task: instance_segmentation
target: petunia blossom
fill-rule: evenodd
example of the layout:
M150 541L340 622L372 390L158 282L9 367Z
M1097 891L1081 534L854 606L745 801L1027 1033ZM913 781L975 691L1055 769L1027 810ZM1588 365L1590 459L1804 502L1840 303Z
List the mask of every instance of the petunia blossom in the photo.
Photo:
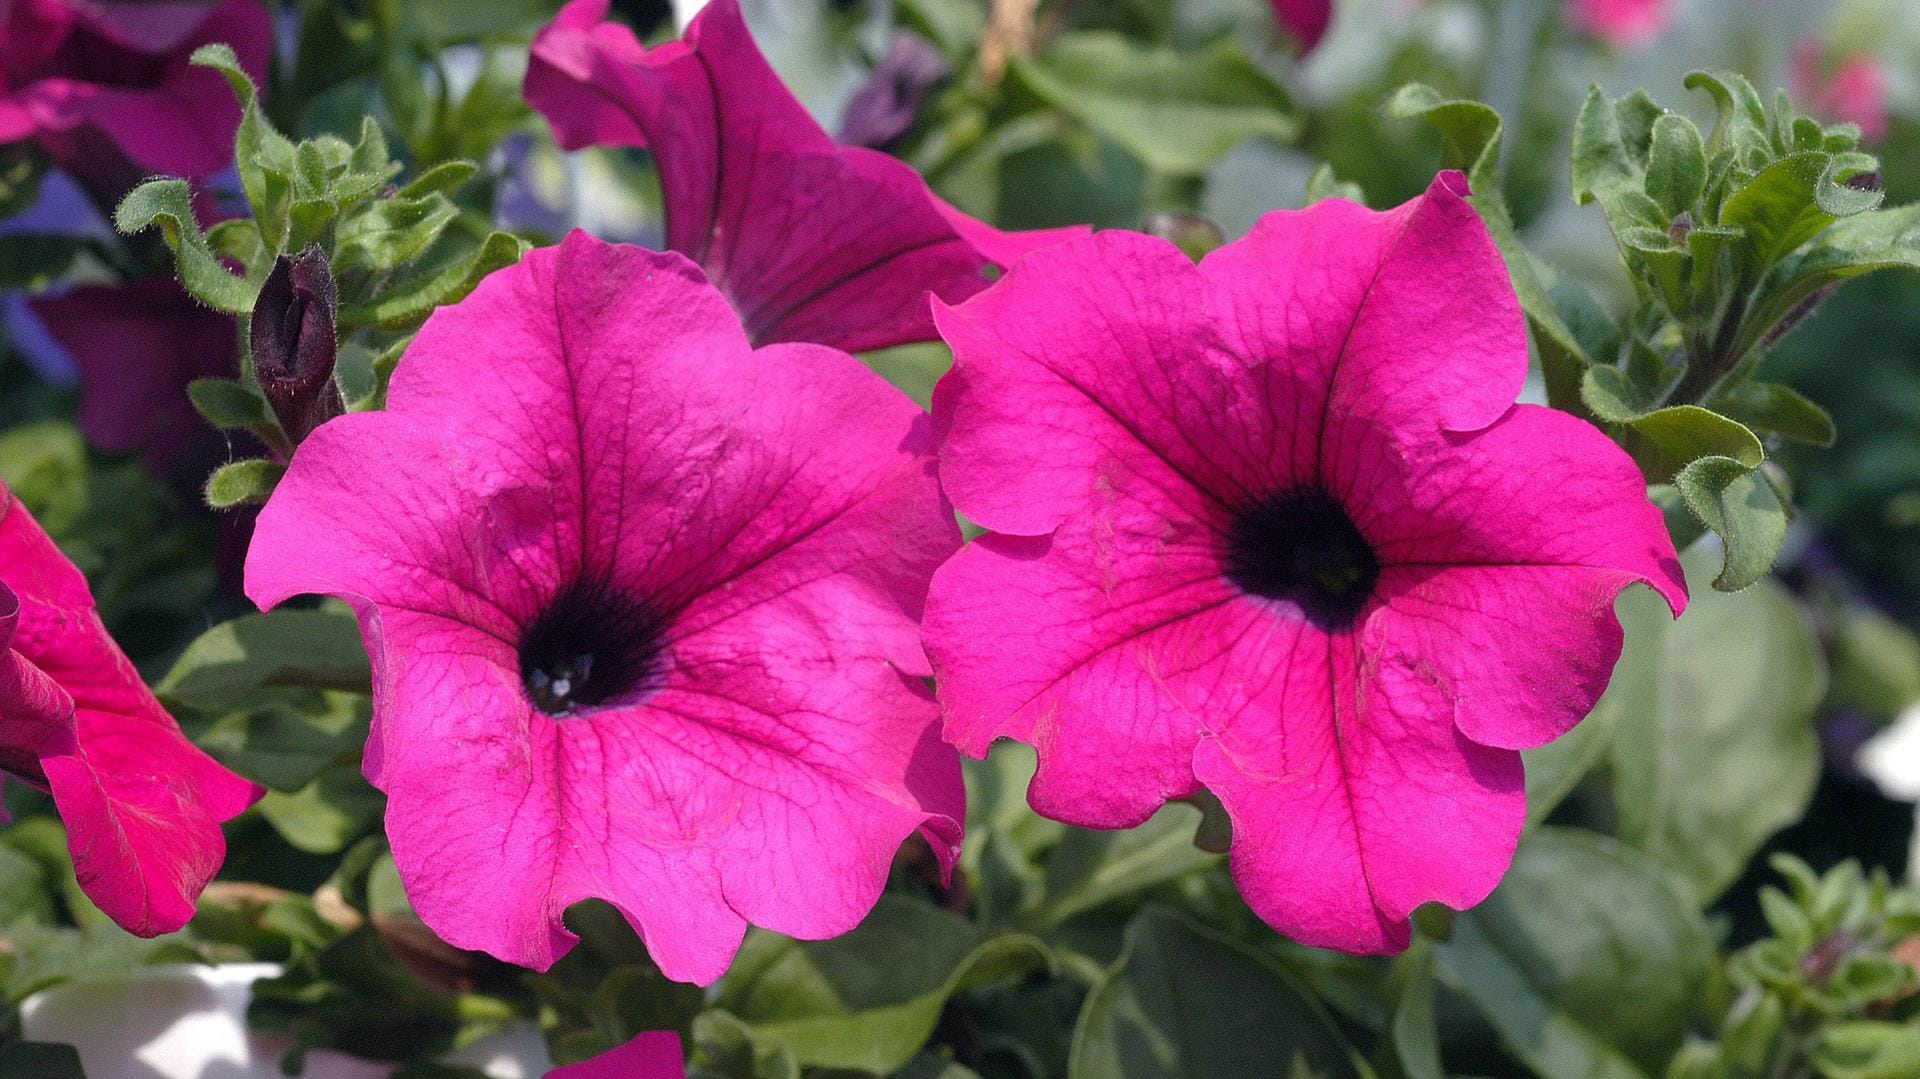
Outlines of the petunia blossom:
M1568 0L1570 20L1575 27L1617 48L1635 49L1650 45L1671 22L1674 12L1674 0Z
M1412 909L1431 900L1462 909L1485 897L1509 864L1525 812L1520 753L1572 728L1603 691L1622 643L1611 600L1630 582L1651 583L1676 610L1686 602L1681 568L1635 464L1599 430L1565 413L1514 402L1528 367L1524 325L1504 268L1456 173L1442 173L1423 196L1384 214L1338 199L1264 217L1246 238L1213 251L1197 266L1166 241L1113 231L1033 254L988 293L935 316L957 359L933 398L943 484L963 514L990 530L939 570L931 587L925 629L951 742L977 756L998 736L1034 744L1040 761L1028 798L1040 814L1086 827L1127 827L1204 788L1220 799L1232 822L1231 871L1251 906L1300 942L1364 953L1404 948Z
M209 42L227 42L257 82L263 82L272 41L269 13L257 0L225 0L219 4L174 0L13 0L0 6L0 144L33 139L110 203L143 173L160 172L199 178L215 173L230 163L239 110L220 73L188 63L193 50Z
M1081 230L1005 233L971 218L939 199L909 165L872 149L837 145L777 78L748 33L736 0L714 0L695 17L682 40L646 49L625 26L603 21L609 0L572 0L535 40L524 90L530 103L546 116L563 148L610 145L649 148L658 166L666 207L666 246L691 258L736 306L753 342L810 341L856 351L934 338L926 293L956 302L974 294L1027 251Z
M959 546L957 527L936 483L927 416L845 353L806 343L753 349L728 303L682 255L606 244L579 232L488 278L468 299L433 314L392 376L388 411L343 415L309 434L259 520L247 567L247 593L264 608L298 593L331 593L355 607L374 668L374 725L364 762L369 780L388 794L387 829L399 871L420 916L450 943L544 970L574 942L560 920L566 905L597 895L623 910L669 977L709 983L725 969L749 922L808 939L850 930L874 903L899 843L921 830L950 865L964 812L957 757L941 740L917 629L930 572Z
M197 304L172 278L148 278L120 285L92 284L75 287L60 295L37 297L27 302L56 342L67 351L80 375L82 393L77 422L90 443L108 453L138 453L150 472L162 478L189 478L195 486L225 450L223 439L194 411L186 387L196 378L230 376L238 371L238 346L232 317Z
M555 1068L548 1072L546 1079L685 1079L684 1054L679 1037L674 1031L646 1031L620 1046L584 1061Z
M50 793L67 829L75 871L82 890L103 912L129 931L148 936L179 929L193 915L196 897L224 860L225 843L218 823L237 815L262 794L261 788L227 771L188 741L101 624L85 579L5 486L0 485L0 770Z
M1795 42L1788 76L1795 100L1815 115L1829 121L1855 123L1867 140L1876 141L1885 137L1890 127L1888 77L1883 63L1871 55L1856 52L1830 59L1818 38L1810 34Z
M1294 41L1301 54L1309 53L1318 45L1330 26L1333 14L1333 0L1269 0L1276 22Z

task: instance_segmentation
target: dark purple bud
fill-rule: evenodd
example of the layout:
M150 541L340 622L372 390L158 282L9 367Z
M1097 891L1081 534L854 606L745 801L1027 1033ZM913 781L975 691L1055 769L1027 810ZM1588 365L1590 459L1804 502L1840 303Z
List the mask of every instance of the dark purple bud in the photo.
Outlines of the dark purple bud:
M1695 222L1688 211L1683 211L1671 221L1668 231L1670 242L1677 246L1685 246L1688 236L1695 226Z
M1881 173L1876 170L1858 174L1847 179L1845 183L1847 187L1865 191L1878 191L1882 189L1883 182Z
M903 31L894 36L888 53L873 69L867 82L857 90L848 105L838 140L843 144L882 148L910 129L927 91L950 73L946 59L930 41L914 33Z
M293 258L281 255L262 286L253 310L250 335L254 370L259 385L292 445L298 445L314 428L345 411L341 395L333 379L337 345L335 327L337 304L335 287L324 253L314 244Z

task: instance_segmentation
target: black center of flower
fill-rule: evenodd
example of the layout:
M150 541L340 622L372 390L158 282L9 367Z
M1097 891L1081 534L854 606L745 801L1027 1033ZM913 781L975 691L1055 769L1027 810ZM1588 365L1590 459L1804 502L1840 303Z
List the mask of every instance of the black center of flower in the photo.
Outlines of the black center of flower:
M1292 488L1251 501L1236 515L1228 535L1225 557L1225 574L1232 583L1249 594L1292 603L1310 620L1325 630L1350 628L1374 590L1381 568L1374 552L1339 502L1317 486Z
M523 631L518 649L520 672L532 704L549 715L566 716L578 708L612 702L650 688L662 671L665 621L642 599L597 580L584 579L562 590Z

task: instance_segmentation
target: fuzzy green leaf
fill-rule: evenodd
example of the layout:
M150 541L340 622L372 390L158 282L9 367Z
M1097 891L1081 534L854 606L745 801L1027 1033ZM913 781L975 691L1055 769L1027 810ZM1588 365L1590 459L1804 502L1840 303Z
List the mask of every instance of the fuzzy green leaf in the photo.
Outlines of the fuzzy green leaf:
M189 292L215 309L235 314L250 313L257 286L226 271L208 245L199 228L191 206L191 192L185 180L150 180L131 191L115 211L115 226L123 234L132 235L157 224L176 256L179 279Z
M458 215L458 211L444 195L436 193L416 199L382 199L337 225L334 265L336 270L358 266L386 270L394 269L420 256L435 242Z
M389 331L414 328L439 306L457 301L471 292L488 274L517 262L529 246L525 241L506 232L493 232L469 255L452 263L437 273L413 283L393 286L368 303L343 307L338 315L342 334L363 326L372 326Z
M265 426L270 427L275 422L264 398L258 393L237 380L216 378L195 379L188 387L189 398L198 412L213 426L224 429L248 429Z
M1646 190L1671 216L1692 210L1704 191L1706 179L1707 163L1703 138L1693 122L1681 115L1671 113L1660 116L1653 125L1647 163Z
M190 57L193 64L217 69L227 80L242 107L242 119L235 137L235 160L242 187L265 242L273 254L284 250L287 211L292 193L292 176L295 166L295 146L266 119L259 107L257 88L231 48L222 42L199 47Z
M1673 483L1688 509L1723 540L1726 561L1712 585L1723 591L1737 591L1753 584L1769 573L1783 543L1790 515L1785 503L1761 470L1723 455L1698 458L1675 475Z
M208 478L204 494L208 504L212 509L223 510L246 504L264 504L287 469L285 465L266 459L247 459L224 464Z
M224 712L245 705L258 690L279 687L370 693L371 674L356 618L343 608L315 610L286 610L242 616L211 628L194 640L154 689L165 701L209 712Z
M1722 394L1712 403L1715 410L1753 429L1795 441L1823 447L1832 446L1837 438L1832 419L1823 408L1789 386L1775 383L1745 382Z

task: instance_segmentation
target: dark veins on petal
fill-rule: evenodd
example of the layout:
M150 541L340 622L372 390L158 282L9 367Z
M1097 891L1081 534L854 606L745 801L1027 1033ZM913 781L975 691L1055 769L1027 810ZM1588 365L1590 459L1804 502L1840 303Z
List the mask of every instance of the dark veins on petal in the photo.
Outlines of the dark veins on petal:
M1338 500L1317 486L1301 486L1255 498L1239 509L1229 530L1223 561L1227 580L1248 594L1291 603L1310 621L1326 631L1350 629L1373 592L1381 570L1377 556Z
M530 700L536 708L553 716L567 716L577 709L628 700L655 689L664 666L665 618L644 599L620 590L602 580L589 578L576 581L557 594L523 630L518 649L520 672Z

